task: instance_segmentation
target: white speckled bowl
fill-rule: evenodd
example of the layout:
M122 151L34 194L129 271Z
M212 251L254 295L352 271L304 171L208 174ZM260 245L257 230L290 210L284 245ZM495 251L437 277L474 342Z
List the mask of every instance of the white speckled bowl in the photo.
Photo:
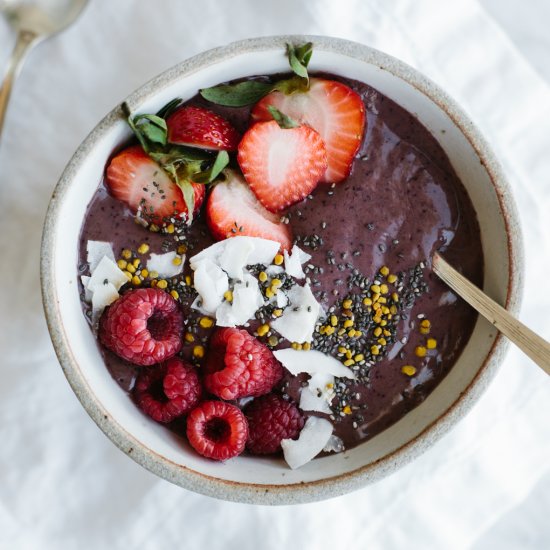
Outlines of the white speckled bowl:
M77 249L80 226L87 206L98 185L107 159L114 148L130 135L118 106L100 122L77 150L63 174L53 194L44 227L41 268L43 300L52 341L67 378L86 411L110 439L131 458L163 478L197 492L233 501L268 504L297 503L324 499L357 489L386 475L426 450L467 412L486 387L505 353L506 341L487 323L479 319L471 338L456 365L432 394L418 407L377 437L345 453L315 460L294 472L281 460L242 456L222 464L199 457L185 442L166 429L146 419L114 381L103 364L97 345L82 313L77 284ZM523 264L518 219L506 179L490 148L464 112L446 93L411 67L387 55L363 45L339 39L310 36L284 36L246 40L200 54L171 69L143 86L126 100L133 111L154 112L175 96L189 98L201 88L244 76L287 71L288 63L283 53L286 42L302 43L311 40L315 45L310 70L333 73L368 83L415 115L437 137L466 188L478 213L486 262L484 289L514 313L519 305Z

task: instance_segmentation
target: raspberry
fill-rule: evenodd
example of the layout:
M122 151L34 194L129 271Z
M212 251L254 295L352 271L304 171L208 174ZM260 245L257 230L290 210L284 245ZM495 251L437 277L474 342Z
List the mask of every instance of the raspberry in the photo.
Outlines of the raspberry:
M187 419L187 436L190 444L202 456L218 460L226 460L238 455L244 450L248 435L248 428L247 421L243 413L236 406L220 401L204 401L190 413Z
M292 403L286 401L274 394L268 394L252 401L244 410L249 424L249 436L246 447L251 454L271 454L281 450L281 439L296 439L304 425L304 417L300 410Z
M258 396L268 393L281 378L283 374L282 367L269 349L244 330L232 328L224 328L216 331L211 339L209 349L204 368L205 374L205 388L214 395L225 400L230 400L250 396Z
M106 347L122 358L132 363L145 366L161 362L175 355L182 347L183 318L181 310L177 302L168 293L159 289L147 288L128 291L108 308L102 317L99 330L99 338Z
M146 370L139 375L133 390L135 399L139 407L147 414L157 422L166 423L186 414L199 403L202 393L202 388L196 370L190 365L177 358L173 358L156 368Z

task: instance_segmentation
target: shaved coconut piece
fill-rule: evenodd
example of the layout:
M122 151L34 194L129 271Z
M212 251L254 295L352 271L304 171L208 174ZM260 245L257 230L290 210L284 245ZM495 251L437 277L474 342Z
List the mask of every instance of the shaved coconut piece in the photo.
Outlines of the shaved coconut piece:
M281 245L278 241L274 241L256 237L239 237L242 238L251 239L254 245L254 249L248 259L249 265L260 264L268 265L271 264Z
M305 411L314 411L329 414L332 412L329 405L325 399L321 396L314 394L308 387L304 387L301 391L300 396L299 408Z
M253 318L257 310L264 305L264 300L259 288L257 280L249 274L245 274L243 280L235 284L233 290L233 298L232 302L223 302L216 312L216 324L219 326L231 327L243 325L250 319Z
M114 285L116 291L118 291L122 285L128 282L128 279L124 273L110 257L104 256L94 270L87 284L87 289L93 293L95 292L96 287L105 285L105 281Z
M302 250L295 244L292 249L290 256L285 249L284 254L285 269L287 274L297 279L302 279L306 276L302 268L302 264L311 259L311 255L307 253Z
M115 258L111 244L109 242L89 240L87 243L87 263L89 264L90 274L94 271L101 261L103 257L107 256L110 259L115 263Z
M284 457L290 468L295 469L305 464L310 461L320 452L321 452L329 440L333 430L332 423L325 419L316 417L309 417L306 422L297 440L285 439L281 441Z
M354 379L355 375L351 369L345 366L334 357L325 354L317 350L297 350L290 348L273 351L275 356L291 374L296 375L300 373L307 373L311 375L321 374Z
M287 296L283 291L279 290L275 296L275 300L278 308L283 308L287 306L289 301L289 300Z
M109 282L106 284L96 285L94 288L92 298L92 322L95 323L99 318L104 309L119 298L119 293L113 284Z
M84 288L85 294L85 301L90 302L92 301L92 295L93 293L88 289L88 285L90 278L89 276L81 276L81 281Z
M335 394L334 389L334 376L328 373L317 373L311 376L306 387L302 389L299 407L303 410L310 411L317 411L329 414L332 412L330 406Z
M333 452L337 453L341 452L345 449L343 441L341 438L335 435L331 435L327 443L323 449L324 452Z
M190 307L195 310L198 311L204 315L209 316L211 315L211 313L202 307L202 299L200 295L195 298Z
M149 272L156 271L161 278L168 278L177 276L183 271L185 259L185 256L181 256L181 262L178 266L174 264L174 260L176 257L180 257L174 250L163 254L156 254L152 253L147 263L147 268Z
M254 249L254 244L252 243L250 238L236 237L227 240L226 245L219 259L219 266L227 273L230 278L237 279L242 279L244 269L248 263L248 259Z
M190 264L192 269L196 269L197 264L205 259L209 259L219 264L226 247L244 247L244 242L248 248L251 246L249 253L242 266L244 268L246 265L261 264L269 265L280 248L280 243L275 241L256 237L241 236L237 236L217 242L190 258Z
M232 310L235 317L241 321L237 324L242 324L254 316L257 310L264 305L264 300L258 285L258 281L250 274L246 274L243 281L235 284L233 290Z
M192 269L195 270L197 269L199 263L203 260L208 259L216 263L217 263L226 246L226 239L221 241L217 242L190 258L189 262Z
M202 304L202 308L206 311L208 315L213 315L218 307L222 304L224 294L229 288L229 284L227 275L219 266L209 259L204 259L199 263L194 275L194 286L201 298Z
M284 273L284 268L278 265L277 265L271 264L273 265L268 265L266 269L265 270L266 274L271 277Z
M311 342L315 325L319 315L320 307L313 294L308 283L304 286L294 285L287 293L290 304L285 310L282 316L273 321L270 325L282 336L292 342Z

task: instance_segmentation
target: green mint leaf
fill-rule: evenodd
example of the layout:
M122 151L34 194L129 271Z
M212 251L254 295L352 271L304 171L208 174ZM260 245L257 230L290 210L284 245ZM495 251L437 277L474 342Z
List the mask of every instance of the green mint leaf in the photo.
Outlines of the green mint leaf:
M177 107L179 107L182 102L182 98L175 98L160 109L155 115L166 120L173 112Z
M166 121L162 118L155 115L144 114L142 115L136 115L132 121L134 131L140 133L147 140L151 143L163 146L167 144L167 128Z
M278 124L281 128L286 129L297 128L300 124L290 117L286 115L271 105L269 105L268 109L273 118Z
M307 70L307 66L311 58L313 45L311 43L307 43L301 46L294 46L290 44L287 44L287 53L290 66L294 73L308 81L309 79Z
M254 80L250 80L234 84L224 84L217 86L200 90L201 96L211 102L220 105L232 107L240 107L252 104L257 102L274 89L274 84L266 82Z

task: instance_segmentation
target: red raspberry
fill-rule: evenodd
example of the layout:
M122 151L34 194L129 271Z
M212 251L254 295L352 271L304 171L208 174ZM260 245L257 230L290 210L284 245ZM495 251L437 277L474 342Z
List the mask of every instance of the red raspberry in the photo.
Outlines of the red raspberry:
M204 401L190 413L187 419L187 436L190 444L202 456L218 460L226 460L238 455L244 450L248 435L248 426L245 416L236 406L220 401Z
M133 390L135 399L139 407L147 414L157 422L166 423L186 414L200 402L202 389L196 370L190 365L175 357L156 368L146 370L139 375Z
M283 374L282 367L269 349L244 330L233 328L224 328L216 331L211 338L209 349L204 368L205 374L204 380L206 389L213 394L225 400L230 400L250 396L258 396L268 393L281 378Z
M301 411L292 403L286 401L274 394L268 394L252 401L244 410L249 424L249 437L247 443L247 450L253 454L271 454L281 450L281 439L296 439L304 425L304 417Z
M99 338L104 345L123 359L135 364L146 366L161 362L177 354L182 346L183 318L180 307L173 297L159 289L148 288L128 291L108 308L102 317L99 330Z

